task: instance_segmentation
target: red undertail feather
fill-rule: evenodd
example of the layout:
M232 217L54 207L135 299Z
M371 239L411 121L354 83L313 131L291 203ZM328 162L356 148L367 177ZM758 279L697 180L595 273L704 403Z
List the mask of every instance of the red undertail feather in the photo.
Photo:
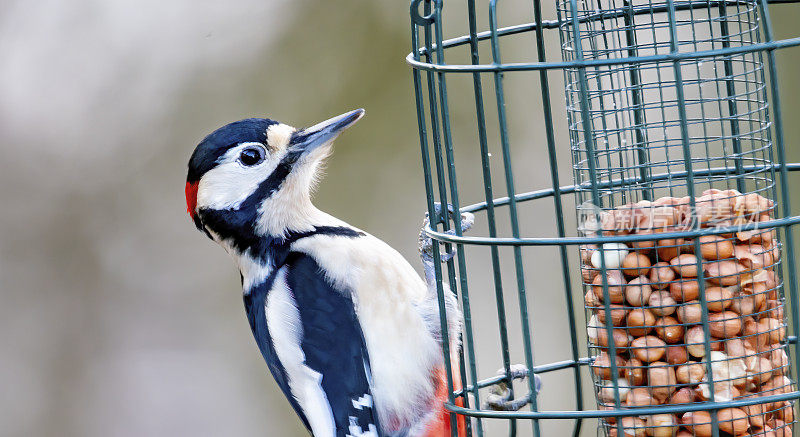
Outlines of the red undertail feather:
M199 182L186 182L185 192L187 207L187 211L190 216L194 219L196 214L197 198L197 194Z
M451 437L451 415L442 404L448 400L447 376L444 368L439 368L435 373L434 377L437 382L436 400L438 412L436 418L428 427L426 432L422 437ZM457 425L457 433L458 437L466 437L465 421L465 417L460 415L456 415ZM454 384L455 384L454 390L461 390L460 376L457 367L453 373ZM463 406L463 402L460 398L455 400L456 405Z

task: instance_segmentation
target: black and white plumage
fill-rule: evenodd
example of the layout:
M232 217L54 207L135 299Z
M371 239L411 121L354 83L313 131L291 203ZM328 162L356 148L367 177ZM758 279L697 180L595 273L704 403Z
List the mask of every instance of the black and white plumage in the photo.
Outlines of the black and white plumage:
M440 407L446 392L436 291L428 286L400 254L378 239L315 208L310 200L320 163L329 155L334 138L362 117L364 110L356 110L302 130L267 119L249 119L229 124L210 134L198 145L190 161L186 187L187 207L196 226L229 252L240 269L246 311L255 339L276 381L307 428L316 436L449 436L449 418ZM453 296L448 290L448 318L453 355L457 354L461 319Z

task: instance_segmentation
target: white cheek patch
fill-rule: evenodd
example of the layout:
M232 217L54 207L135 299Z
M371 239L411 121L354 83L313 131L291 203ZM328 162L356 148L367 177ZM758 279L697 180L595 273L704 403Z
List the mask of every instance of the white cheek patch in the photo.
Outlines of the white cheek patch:
M204 174L199 182L197 198L197 208L224 209L231 209L238 208L242 202L255 192L261 182L265 179L274 171L284 154L278 153L268 155L266 160L260 164L252 167L247 167L238 162L238 156L243 148L260 143L243 143L232 148L219 159L219 163L215 167Z

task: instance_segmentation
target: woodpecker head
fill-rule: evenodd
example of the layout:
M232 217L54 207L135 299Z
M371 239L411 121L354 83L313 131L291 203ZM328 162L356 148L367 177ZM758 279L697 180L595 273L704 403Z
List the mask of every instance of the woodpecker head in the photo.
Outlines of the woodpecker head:
M226 242L242 252L254 245L252 240L268 235L277 237L291 230L303 230L308 215L316 211L310 203L310 196L322 161L329 155L333 141L344 130L360 119L365 114L361 108L301 130L269 119L250 118L231 123L218 129L206 137L196 148L189 162L186 189L187 210L198 229L219 242Z

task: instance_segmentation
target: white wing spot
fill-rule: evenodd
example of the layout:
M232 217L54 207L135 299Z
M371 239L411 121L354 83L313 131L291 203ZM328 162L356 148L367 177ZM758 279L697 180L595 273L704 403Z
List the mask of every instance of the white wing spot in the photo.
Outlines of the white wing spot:
M362 430L361 426L359 426L356 418L350 415L349 420L349 432L346 437L379 437L377 427L373 424L369 424L367 430L365 431Z
M363 408L372 408L373 404L372 401L372 397L368 394L366 394L358 399L352 399L353 407L361 411Z

